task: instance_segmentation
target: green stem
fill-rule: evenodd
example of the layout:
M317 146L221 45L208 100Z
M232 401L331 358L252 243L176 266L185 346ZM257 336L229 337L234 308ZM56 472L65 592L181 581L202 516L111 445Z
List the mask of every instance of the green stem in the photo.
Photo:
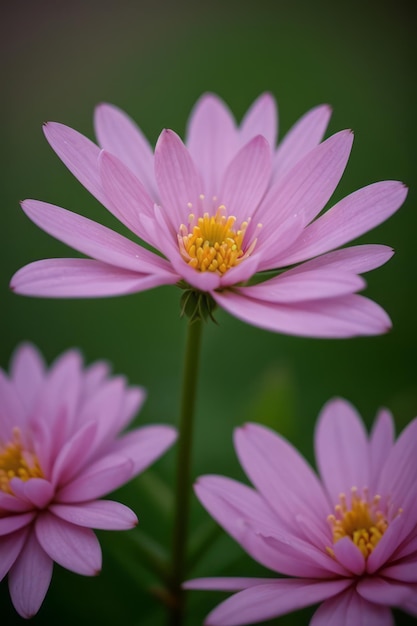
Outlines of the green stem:
M184 595L181 586L186 574L187 542L189 508L191 489L190 479L193 421L198 373L198 368L201 343L202 319L197 319L188 323L188 330L183 375L183 381L181 401L181 410L179 428L179 437L177 445L177 464L175 510L172 553L172 566L171 591L176 601L170 609L170 626L182 626L184 614Z

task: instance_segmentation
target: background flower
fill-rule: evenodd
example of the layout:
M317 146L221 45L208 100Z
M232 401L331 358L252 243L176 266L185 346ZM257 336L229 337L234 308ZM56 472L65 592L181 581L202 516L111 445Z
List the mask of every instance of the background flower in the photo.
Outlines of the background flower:
M84 369L80 353L75 350L66 352L47 370L39 352L30 344L18 347L12 359L10 377L0 370L0 579L7 574L12 603L22 617L31 617L37 612L49 587L54 561L74 572L89 576L97 575L101 568L101 551L99 543L91 528L121 530L132 528L137 524L136 515L123 504L100 498L131 479L158 458L175 441L176 431L168 426L149 426L136 429L126 434L119 434L136 414L145 398L144 390L138 387L128 387L123 377L110 377L107 364L100 361Z
M344 400L332 400L322 410L316 429L315 447L321 482L298 452L283 438L263 426L248 424L235 432L235 445L241 464L254 485L254 489L222 476L205 476L199 479L195 488L197 496L208 511L253 558L272 570L292 577L272 579L228 578L199 579L186 583L186 588L240 591L217 607L207 618L206 624L212 626L236 626L260 622L312 604L323 602L312 618L311 625L322 626L333 623L343 626L365 623L371 626L393 625L390 606L399 607L417 617L417 508L417 418L413 420L394 444L394 423L388 411L380 410L369 438L355 409Z
M59 259L37 261L17 271L10 286L20 294L56 297L89 297L124 294L183 281L187 290L209 293L215 302L242 320L270 330L305 336L340 337L380 334L390 329L390 319L379 306L355 293L366 285L358 275L385 263L393 255L390 247L374 245L331 251L381 223L401 206L408 191L397 181L378 182L349 195L319 217L339 182L349 158L353 135L348 131L337 133L319 145L331 114L328 106L320 106L307 113L289 132L275 152L277 120L274 101L268 93L260 97L247 112L239 128L222 100L209 94L199 100L189 120L187 148L172 130L161 132L154 154L141 132L121 110L106 104L96 109L95 128L102 150L84 136L62 124L48 123L44 132L51 146L81 183L137 236L162 254L164 258L92 221L61 208L32 199L22 202L23 211L42 229L95 260ZM261 285L247 283L260 272ZM263 272L277 272L272 278Z

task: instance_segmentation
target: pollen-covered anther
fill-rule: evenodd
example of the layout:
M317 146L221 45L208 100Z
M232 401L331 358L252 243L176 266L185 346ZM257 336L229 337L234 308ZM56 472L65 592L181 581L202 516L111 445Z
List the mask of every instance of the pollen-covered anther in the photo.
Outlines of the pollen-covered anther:
M245 250L244 245L245 234L251 219L242 223L239 229L234 228L236 217L227 215L225 205L220 205L214 215L205 212L202 217L196 218L194 214L189 214L188 226L181 224L179 229L178 238L180 252L183 259L192 267L202 272L209 271L223 274L229 269L237 265L251 254L256 244L256 238Z
M10 481L14 478L18 478L23 481L27 481L31 478L38 478L43 477L43 473L36 455L28 449L22 442L21 433L19 428L13 428L13 436L11 440L5 444L0 443L0 491L12 494L12 490L10 486Z
M349 537L366 558L370 555L382 537L388 527L388 521L385 514L380 508L381 497L377 495L370 500L368 490L364 489L361 498L356 487L352 487L350 507L348 506L346 495L342 493L339 496L339 503L335 507L335 514L327 516L328 521L332 530L334 544L345 536ZM334 551L329 547L327 550L329 554L334 555Z

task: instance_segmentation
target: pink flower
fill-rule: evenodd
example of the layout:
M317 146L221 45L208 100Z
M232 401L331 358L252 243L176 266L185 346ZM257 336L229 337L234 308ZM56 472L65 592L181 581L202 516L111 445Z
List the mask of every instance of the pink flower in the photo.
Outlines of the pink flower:
M84 370L79 351L72 350L65 353L47 370L39 352L31 344L17 348L12 360L10 378L0 369L0 580L7 574L12 601L19 614L26 618L33 616L40 608L50 583L54 561L66 568L80 574L90 576L98 574L101 568L101 552L99 542L91 528L121 530L132 528L137 524L137 518L129 508L117 502L100 499L106 494L124 484L158 458L175 440L175 430L167 426L146 426L119 436L120 431L133 419L143 402L145 394L140 387L127 387L123 377L110 377L107 364L100 361Z
M112 213L153 251L148 249L95 222L45 202L25 200L22 209L39 227L92 259L49 259L32 263L18 271L12 279L12 289L21 294L50 297L95 297L127 294L166 284L177 284L198 294L208 294L217 304L244 321L274 331L305 336L344 337L384 333L390 326L390 319L377 304L355 293L366 286L360 274L384 264L392 255L392 249L379 245L364 245L333 251L384 221L402 205L407 189L397 181L376 182L347 196L318 218L333 194L348 161L353 139L351 131L341 131L320 144L331 113L328 106L315 107L300 119L276 149L276 110L273 98L267 93L254 102L238 128L228 109L216 96L209 94L200 98L189 120L186 147L171 129L161 132L154 153L138 128L122 111L108 104L98 106L94 120L100 148L76 131L57 123L47 123L44 133L54 150L81 183Z
M369 438L355 409L346 401L337 399L329 402L322 411L316 428L315 447L321 481L296 450L280 436L260 425L248 424L235 432L235 445L240 462L256 489L221 476L206 476L199 479L195 489L200 501L221 526L256 560L265 566L291 578L208 578L188 582L185 588L239 591L212 611L205 623L211 626L235 626L260 622L323 601L310 621L311 626L350 626L362 624L369 626L392 626L393 620L389 606L399 607L417 617L417 418L410 423L395 443L393 419L387 410L380 410Z

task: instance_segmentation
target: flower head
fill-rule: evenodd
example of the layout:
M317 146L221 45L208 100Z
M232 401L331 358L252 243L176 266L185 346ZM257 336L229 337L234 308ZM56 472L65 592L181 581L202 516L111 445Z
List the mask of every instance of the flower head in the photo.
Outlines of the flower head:
M154 153L138 127L118 108L104 103L96 109L95 124L99 147L74 130L54 122L45 126L46 139L79 181L137 237L148 244L147 248L77 214L41 201L27 200L22 203L23 210L39 227L92 259L51 259L35 262L19 270L12 279L12 288L21 294L52 297L94 297L127 294L162 285L176 283L195 294L202 294L244 321L274 331L306 336L333 337L380 334L390 327L390 319L378 305L356 293L366 285L359 275L383 264L392 256L392 249L381 245L364 245L335 250L384 221L399 208L406 196L406 188L396 180L374 183L349 195L320 216L341 178L349 157L353 138L351 131L341 131L321 143L330 115L329 106L317 106L300 119L276 148L277 116L273 98L265 93L253 104L238 127L223 101L208 93L198 101L189 120L186 144L171 130L161 131Z
M87 368L83 367L81 356L75 349L65 353L47 370L39 352L31 344L17 348L12 360L10 377L0 369L0 580L7 574L10 593L14 606L21 616L30 617L37 612L49 587L54 561L74 572L89 576L95 575L101 570L101 549L92 528L122 530L134 527L137 523L136 515L127 507L117 502L100 498L128 481L159 457L175 440L175 430L167 426L146 426L121 435L120 431L133 419L144 399L144 390L138 387L128 387L122 377L110 377L107 364L100 361Z
M315 447L320 479L291 445L277 434L260 425L248 424L235 432L235 446L241 463L255 489L221 476L206 476L199 479L195 488L197 496L212 516L256 560L265 566L288 577L272 578L207 578L187 582L185 588L239 591L212 611L206 621L207 626L236 626L257 623L303 607L322 602L310 622L311 626L367 624L371 626L393 626L390 606L397 607L417 616L417 418L410 423L395 443L393 420L388 411L380 410L369 438L359 416L351 405L343 400L337 399L329 402L322 411L316 428Z

